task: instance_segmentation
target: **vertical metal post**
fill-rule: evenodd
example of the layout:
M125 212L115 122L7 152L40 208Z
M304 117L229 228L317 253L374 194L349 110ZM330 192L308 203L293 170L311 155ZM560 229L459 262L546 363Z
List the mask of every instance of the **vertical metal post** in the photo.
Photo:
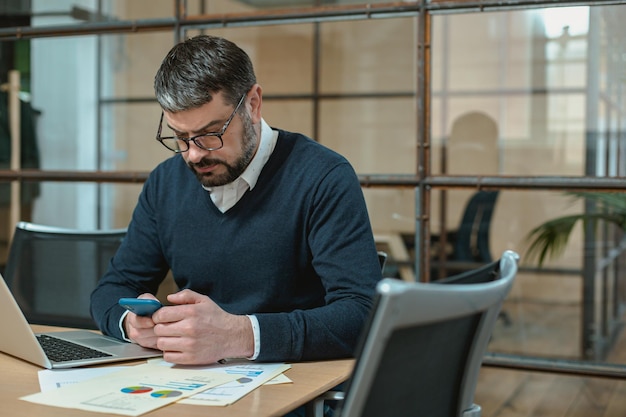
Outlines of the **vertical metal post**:
M20 71L12 70L8 72L9 88L8 94L9 106L9 114L10 118L9 123L11 139L11 152L10 169L18 172L21 168L21 139L20 122L21 118L19 94L20 88ZM11 193L9 223L9 242L12 241L15 226L20 219L21 205L21 184L19 180L15 180L11 182Z
M183 28L180 23L181 18L185 17L187 14L187 0L175 0L175 8L174 12L175 16L175 24L174 28L175 44L179 43L185 39L186 29Z
M96 107L96 170L100 171L104 169L103 164L103 143L102 130L103 126L102 117L103 108L102 103L103 79L102 63L103 47L102 35L98 34L96 37L96 81L95 85ZM104 200L104 189L107 185L100 183L96 183L96 228L101 229L106 222L104 222L104 214L102 208ZM97 5L97 11L100 16L104 15L104 11L102 5L102 0L98 0Z
M589 25L587 55L587 86L586 109L586 146L585 176L596 176L597 141L599 136L598 131L599 77L597 69L601 68L599 64L600 38L600 28L599 9L589 8ZM595 340L596 335L595 320L595 252L593 244L594 230L590 224L584 229L584 255L582 277L582 285L581 350L582 359L595 359L597 351ZM595 209L586 201L585 206L585 212Z
M443 16L437 20L443 25L441 31L442 35L440 52L442 63L441 105L438 110L440 114L439 116L441 131L443 135L440 148L440 174L444 175L448 174L448 154L447 152L450 136L447 129L447 123L449 103L450 44L450 18L447 16ZM437 261L439 264L437 271L437 276L442 277L446 276L445 269L447 254L445 249L447 246L447 224L448 190L440 190L438 194L439 196L439 225L438 229L439 239L439 247Z
M430 107L431 61L430 57L431 33L431 18L427 6L427 0L422 0L418 16L417 45L417 163L417 176L420 182L430 175ZM416 281L429 281L430 257L430 189L421 182L416 190L416 211L415 216L416 220L415 237L415 261Z
M312 87L313 98L312 115L312 136L315 141L320 141L320 83L321 61L321 27L319 22L315 22L313 25L313 64L312 72L313 70ZM318 0L316 0L317 5Z

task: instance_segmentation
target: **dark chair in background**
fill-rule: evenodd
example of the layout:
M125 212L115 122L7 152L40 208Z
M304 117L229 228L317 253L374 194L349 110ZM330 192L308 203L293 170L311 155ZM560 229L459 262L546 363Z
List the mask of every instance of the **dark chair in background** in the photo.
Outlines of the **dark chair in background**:
M492 218L499 193L499 191L477 191L468 201L465 207L460 224L457 229L446 232L445 240L439 235L431 234L431 280L456 274L468 269L467 265L492 262L489 237ZM445 261L441 264L442 250Z
M377 253L380 266L382 271L384 271L386 264L388 256L386 252L382 251L378 251Z
M4 274L4 278L28 321L32 324L39 324L97 329L96 325L91 318L89 308L91 292L108 267L109 261L115 253L126 233L126 229L85 231L45 226L20 221L16 226Z
M324 401L339 400L340 417L365 417L426 416L449 417L481 417L481 408L473 402L478 375L484 354L503 301L511 289L517 270L518 254L506 250L499 261L436 283L410 283L394 279L384 279L378 284L376 302L369 321L364 330L354 370L344 393L330 392L320 397L309 406L316 417L323 416Z

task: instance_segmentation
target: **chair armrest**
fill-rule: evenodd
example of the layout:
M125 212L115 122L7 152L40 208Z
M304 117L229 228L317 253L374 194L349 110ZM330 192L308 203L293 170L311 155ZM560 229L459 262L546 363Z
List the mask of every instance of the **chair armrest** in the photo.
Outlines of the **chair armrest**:
M345 393L341 391L329 391L318 397L318 399L325 400L343 401L345 397Z
M324 409L325 401L343 401L345 396L344 392L338 391L328 391L313 400L306 405L306 417L324 417Z
M482 410L480 406L476 404L473 404L470 408L463 411L462 413L462 417L481 417L482 413Z

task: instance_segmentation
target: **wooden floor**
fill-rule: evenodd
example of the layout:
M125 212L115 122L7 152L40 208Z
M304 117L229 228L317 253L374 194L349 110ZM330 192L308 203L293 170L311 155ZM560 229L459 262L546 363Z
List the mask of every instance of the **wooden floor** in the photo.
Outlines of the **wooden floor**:
M541 373L533 373L487 368L483 368L480 375L475 400L482 408L482 417L619 417L624 417L626 413L626 381L619 381L596 378L582 378L570 376L563 376Z
M626 417L626 380L570 376L536 372L527 372L501 369L490 367L482 367L476 393L475 402L483 408L482 417ZM556 314L551 307L552 314L545 314L545 320L532 327L539 327L538 333L546 332L549 340L557 342L561 339L559 346L545 347L546 352L559 353L569 356L576 350L572 345L577 346L575 339L577 335L571 336L572 329L566 329L572 325L566 318L550 332L550 323L559 322L554 316ZM617 341L606 362L626 364L626 331ZM513 336L518 334L514 316L512 327L495 331L493 345L503 349ZM538 349L537 345L530 348ZM559 331L564 332L560 337ZM573 308L569 306L565 310Z

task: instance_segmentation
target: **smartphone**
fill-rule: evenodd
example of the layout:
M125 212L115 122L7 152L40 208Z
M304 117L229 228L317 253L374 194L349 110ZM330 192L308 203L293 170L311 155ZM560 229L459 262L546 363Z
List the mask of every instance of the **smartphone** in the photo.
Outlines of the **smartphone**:
M134 313L140 316L150 316L162 306L160 302L156 300L152 299L126 298L120 298L118 302L121 306Z

